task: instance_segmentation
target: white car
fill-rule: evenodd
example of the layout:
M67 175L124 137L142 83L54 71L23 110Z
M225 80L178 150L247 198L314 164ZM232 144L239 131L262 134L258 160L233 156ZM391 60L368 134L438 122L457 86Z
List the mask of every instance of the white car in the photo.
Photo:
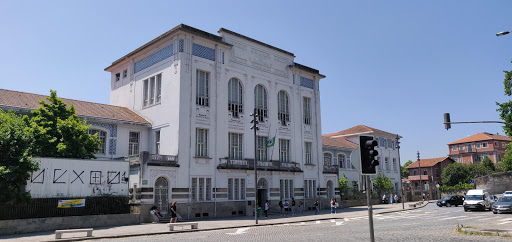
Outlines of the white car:
M512 191L506 191L502 194L505 196L512 196Z

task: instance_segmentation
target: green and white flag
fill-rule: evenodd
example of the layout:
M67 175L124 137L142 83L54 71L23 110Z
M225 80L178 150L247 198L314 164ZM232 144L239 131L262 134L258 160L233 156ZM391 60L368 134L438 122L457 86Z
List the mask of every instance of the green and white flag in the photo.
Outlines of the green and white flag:
M275 135L274 137L270 139L265 142L267 148L270 147L274 146L275 142Z

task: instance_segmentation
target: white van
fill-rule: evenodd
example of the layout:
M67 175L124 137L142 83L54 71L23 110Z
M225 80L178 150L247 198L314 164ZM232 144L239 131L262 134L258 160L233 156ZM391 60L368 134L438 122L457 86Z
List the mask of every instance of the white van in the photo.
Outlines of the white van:
M491 203L489 194L485 190L475 189L474 190L470 190L466 193L465 200L463 205L464 207L464 211L473 210L487 210L485 209L491 210Z

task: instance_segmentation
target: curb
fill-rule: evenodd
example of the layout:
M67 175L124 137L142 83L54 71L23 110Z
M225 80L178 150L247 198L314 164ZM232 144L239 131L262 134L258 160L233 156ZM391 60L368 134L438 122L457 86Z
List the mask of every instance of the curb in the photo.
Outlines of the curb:
M161 235L170 234L183 233L198 232L219 230L252 227L269 226L287 224L293 223L308 222L323 220L325 220L351 218L352 217L325 217L327 218L308 219L297 221L279 222L263 224L256 224L236 226L223 227L202 229L190 230L167 231L161 232L146 233L136 234L118 235L114 235L95 237L72 238L66 239L68 238L61 239L45 240L48 241L75 241L94 240L116 238L136 237L141 236ZM427 202L422 205L412 208L408 208L399 210L391 211L375 212L372 214L383 214L396 212L403 211L413 210L424 207L431 202Z
M505 231L501 230L491 229L485 229L467 228L460 228L460 231L458 231L459 233L467 235L473 235L490 236L501 237L505 237L509 238L512 237L512 230Z

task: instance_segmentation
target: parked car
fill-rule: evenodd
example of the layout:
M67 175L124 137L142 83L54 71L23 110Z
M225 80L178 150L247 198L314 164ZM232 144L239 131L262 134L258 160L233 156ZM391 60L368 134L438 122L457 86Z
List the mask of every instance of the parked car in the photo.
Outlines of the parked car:
M454 206L463 205L464 200L464 196L454 195L448 195L437 201L437 205L440 207L445 206L449 207Z
M498 198L498 199L494 204L492 207L493 213L495 214L499 213L512 212L512 196L505 196Z
M473 210L487 210L485 209L491 210L492 208L489 194L485 190L477 189L472 189L474 190L470 190L466 193L465 200L463 205L464 207L464 211Z
M512 191L506 191L502 194L505 196L512 196Z
M498 197L495 195L490 195L490 204L492 209L492 205L498 200Z

